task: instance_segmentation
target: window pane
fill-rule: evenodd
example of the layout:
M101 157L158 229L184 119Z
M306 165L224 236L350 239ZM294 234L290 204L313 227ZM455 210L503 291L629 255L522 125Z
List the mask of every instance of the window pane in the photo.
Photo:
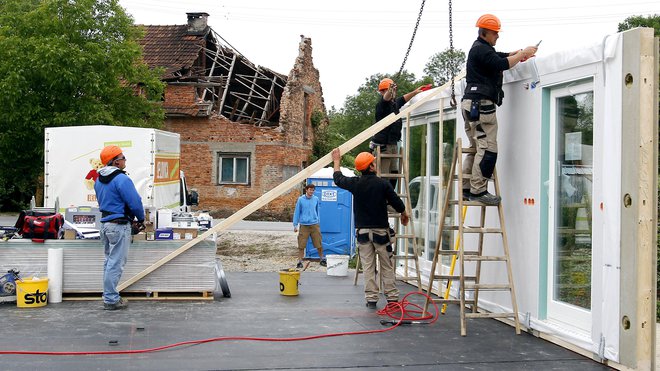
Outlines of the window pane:
M221 181L224 182L233 182L233 169L234 167L233 158L222 158L221 173Z
M248 176L247 171L247 159L245 158L237 158L235 159L236 163L236 177L235 181L238 183L247 183Z
M553 299L587 309L591 308L592 222L593 134L593 91L564 97L557 99L557 145L556 149L557 183L555 196L556 210L555 218L554 283Z

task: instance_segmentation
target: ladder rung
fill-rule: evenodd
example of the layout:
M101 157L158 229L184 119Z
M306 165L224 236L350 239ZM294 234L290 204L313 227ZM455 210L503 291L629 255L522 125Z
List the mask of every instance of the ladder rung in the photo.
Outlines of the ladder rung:
M461 303L460 299L445 299L441 298L435 299L435 298L431 300L436 303L451 304L459 304ZM473 304L474 302L474 300L465 300L464 303L467 304Z
M394 237L397 238L405 239L408 238L413 238L416 236L412 234L398 234Z
M459 250L440 250L439 249L438 254L443 255L457 255L459 254ZM478 252L476 251L464 251L464 256L474 256L478 255Z
M464 254L464 260L469 261L507 261L507 258L504 256L476 256L468 255Z
M475 201L464 201L462 202L463 206L480 206L484 207L491 206L499 206L497 205L488 205L481 202ZM451 205L458 205L460 201L456 200L450 200L449 203Z
M401 198L407 198L408 196L407 194L399 193L397 193L397 197L398 196Z
M502 233L502 232L501 228L491 228L471 227L463 227L463 233ZM447 226L443 229L446 230L451 230L455 231L459 230L459 226Z
M434 275L435 280L436 279L447 280L460 280L460 275ZM469 280L473 281L476 280L476 276L464 276L464 280Z
M382 178L404 178L405 176L404 174L394 173L381 173L380 176Z
M482 290L510 290L510 285L508 284L485 284L481 283L479 284L466 284L465 287L466 290L473 290L477 289Z
M415 276L403 276L397 275L396 278L396 280L403 281L408 281L417 280L417 277Z
M404 259L406 258L411 259L415 259L415 255L414 254L412 255L393 255L393 258L396 259Z
M465 317L468 318L512 318L516 315L512 312L508 312L488 313L471 313L467 312L469 313L465 313Z
M469 148L461 148L461 151L465 154L477 153L476 152L476 148L472 148L468 147Z
M381 153L378 155L382 158L403 158L403 155L401 154L395 154L385 153Z

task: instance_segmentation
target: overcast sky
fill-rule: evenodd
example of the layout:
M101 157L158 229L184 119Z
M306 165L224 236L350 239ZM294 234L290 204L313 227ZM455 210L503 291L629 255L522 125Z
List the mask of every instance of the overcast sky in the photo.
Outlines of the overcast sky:
M119 0L121 4L138 24L163 25L186 24L186 12L206 12L210 14L209 25L224 39L252 62L286 75L292 67L298 52L300 34L312 38L314 66L319 70L326 106L342 107L346 97L354 94L366 78L376 73L394 73L399 70L411 37L422 1L404 0L197 0ZM660 1L582 0L556 0L547 2L511 0L490 1L480 0L465 1L453 0L453 27L454 47L467 52L477 34L476 19L484 13L493 13L501 19L502 28L496 50L509 51L535 44L542 39L538 56L547 55L562 49L574 49L601 41L604 36L616 32L618 24L629 16L660 14ZM418 31L405 67L418 78L422 76L425 65L433 54L449 47L448 1L427 0Z

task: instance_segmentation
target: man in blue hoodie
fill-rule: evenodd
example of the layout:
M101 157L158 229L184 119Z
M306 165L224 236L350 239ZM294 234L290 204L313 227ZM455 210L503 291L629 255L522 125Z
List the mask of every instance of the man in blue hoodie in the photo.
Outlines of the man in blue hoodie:
M298 259L297 268L303 268L302 260L304 256L304 252L308 240L311 235L313 245L317 250L319 254L321 266L327 266L326 260L323 254L322 237L320 230L320 221L319 210L320 202L318 197L314 196L315 184L307 184L304 188L304 195L299 197L296 204L293 218L294 232L299 232L298 237Z
M124 171L126 164L126 159L120 147L113 145L104 147L100 154L100 159L105 166L98 171L99 175L94 187L102 215L100 237L103 244L105 256L103 282L103 298L105 310L114 310L126 308L128 304L126 300L120 297L117 287L123 271L131 241L131 225L136 218L138 225L143 225L145 215L141 199L133 183Z

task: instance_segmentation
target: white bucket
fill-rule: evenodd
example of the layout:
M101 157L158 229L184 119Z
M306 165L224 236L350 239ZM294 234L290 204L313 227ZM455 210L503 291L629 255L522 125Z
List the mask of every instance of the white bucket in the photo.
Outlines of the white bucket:
M349 255L326 255L327 263L327 275L332 276L347 276L348 272L348 267Z

